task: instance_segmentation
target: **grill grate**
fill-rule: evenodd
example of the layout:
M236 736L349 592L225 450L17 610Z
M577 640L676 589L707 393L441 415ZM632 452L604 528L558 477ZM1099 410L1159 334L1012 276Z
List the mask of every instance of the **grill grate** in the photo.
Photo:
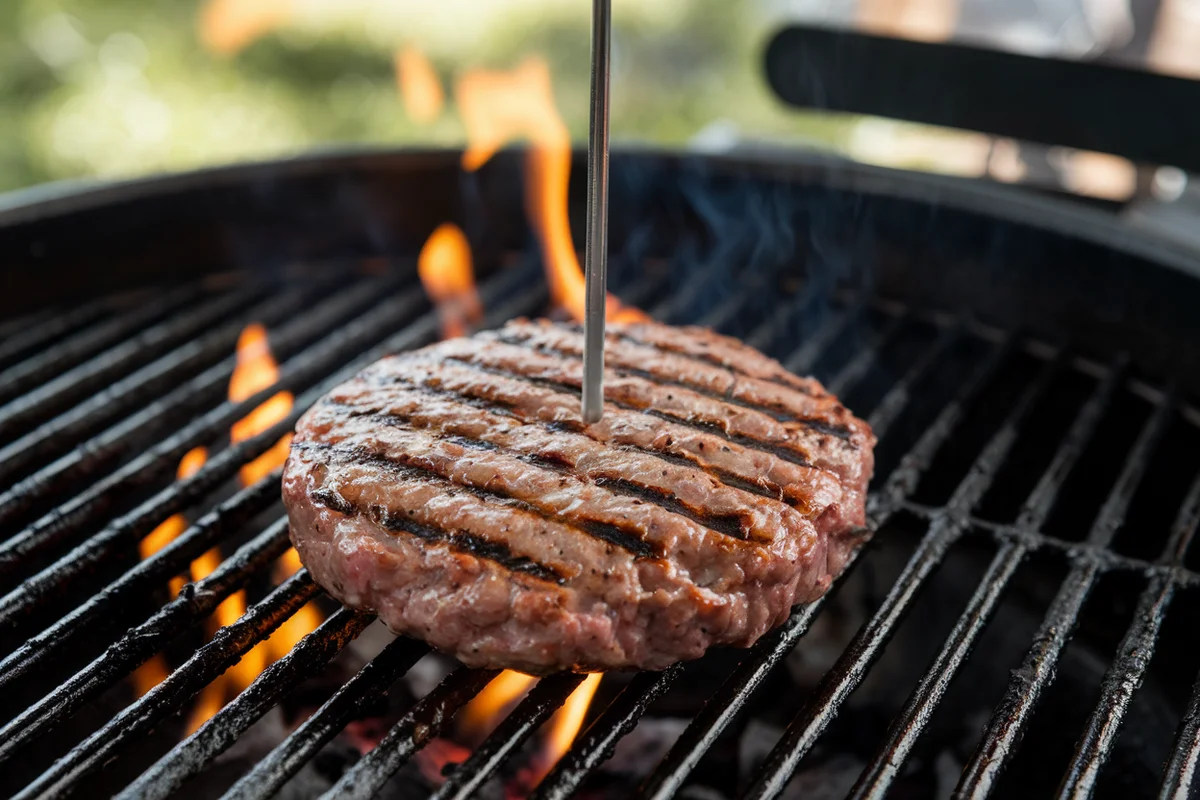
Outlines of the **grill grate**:
M189 656L158 686L57 753L55 762L18 768L20 761L235 593L253 584L288 547L286 521L278 512L278 472L212 505L241 466L269 449L322 393L383 354L432 342L439 323L417 287L398 279L365 278L337 286L314 283L272 294L261 288L191 286L147 302L144 295L98 301L66 315L29 317L0 347L0 447L0 618L0 763L17 797L78 795L92 778L191 703L201 690L321 592L301 569ZM1045 552L1063 560L1065 574L953 790L956 797L995 793L1052 682L1094 588L1109 575L1128 575L1140 581L1132 615L1061 775L1060 796L1093 795L1159 642L1171 603L1200 582L1184 560L1200 519L1200 477L1189 484L1158 557L1139 558L1112 548L1173 425L1196 429L1196 413L1167 386L1147 383L1124 356L1103 364L1083 357L1063 342L1049 345L973 322L874 299L843 303L803 340L795 341L797 307L783 300L769 315L746 310L762 282L698 315L699 290L664 292L667 270L657 270L622 294L668 322L698 321L733 332L799 372L814 372L869 420L879 437L880 471L869 502L870 525L886 538L899 518L916 520L924 531L896 579L793 718L740 797L779 797L884 654L893 637L960 542L990 542L991 558L939 650L886 726L850 794L881 798L903 774L941 704L1031 557ZM268 668L240 695L123 788L127 797L167 797L201 772L304 681L320 673L373 618L341 609ZM753 698L833 602L829 597L795 611L786 624L734 659L722 681L638 790L646 798L676 797L688 786L706 755L739 723ZM388 645L229 790L228 798L275 794L353 719L429 652L422 643L400 638ZM329 796L371 797L497 673L459 668L404 713L377 747L346 771ZM538 799L573 797L654 704L680 685L686 664L630 677L533 792ZM544 678L433 794L440 800L474 797L581 683L578 675ZM1055 514L1097 445L1110 439L1109 420L1130 396L1147 408L1081 542L1057 535ZM278 383L239 403L224 400L237 333L248 320L267 323L282 366ZM1059 400L1066 377L1088 386L1006 518L988 504L1020 468L1042 406ZM294 411L268 431L218 452L191 477L173 480L182 454L218 439L239 419L283 388L298 395ZM502 270L480 287L490 326L545 306L536 264ZM1161 796L1187 796L1200 758L1200 681L1180 723L1160 786ZM155 610L150 599L210 547L243 542L216 570ZM142 561L130 560L138 542L171 514L203 512L177 539ZM871 560L874 543L856 554L847 572ZM935 474L948 488L944 503L927 486ZM993 400L1002 382L1012 387L1011 400Z

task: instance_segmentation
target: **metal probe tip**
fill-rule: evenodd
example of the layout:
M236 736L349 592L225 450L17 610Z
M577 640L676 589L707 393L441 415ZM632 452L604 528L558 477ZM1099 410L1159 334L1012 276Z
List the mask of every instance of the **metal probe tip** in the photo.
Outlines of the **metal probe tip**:
M584 421L590 424L600 420L603 410L603 383L606 298L608 184L609 148L609 99L611 0L593 0L591 63L591 98L588 158L588 209L585 252L585 300L582 414Z

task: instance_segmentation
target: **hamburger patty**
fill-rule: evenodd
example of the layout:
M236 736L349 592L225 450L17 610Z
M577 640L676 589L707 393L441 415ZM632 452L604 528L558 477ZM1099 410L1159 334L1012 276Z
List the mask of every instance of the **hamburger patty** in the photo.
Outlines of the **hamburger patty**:
M471 666L504 667L540 674L558 670L657 669L702 655L713 644L747 646L786 618L792 606L823 595L861 537L866 486L873 468L874 434L816 381L789 374L780 364L737 340L697 328L677 328L654 323L609 326L606 345L605 412L601 422L585 426L579 409L583 338L578 326L519 320L492 331L383 359L328 394L300 419L284 473L283 490L294 544L315 580L349 606L373 609L391 630L421 638Z

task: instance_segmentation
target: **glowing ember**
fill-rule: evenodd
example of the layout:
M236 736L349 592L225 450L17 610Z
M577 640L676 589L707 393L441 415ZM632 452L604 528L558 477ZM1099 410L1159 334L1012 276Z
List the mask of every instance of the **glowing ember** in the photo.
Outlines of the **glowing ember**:
M445 781L444 771L448 766L462 763L471 754L468 749L449 740L440 738L434 738L421 751L417 759L418 766L422 774L429 783L434 786L441 786Z
M436 228L422 248L418 260L418 273L426 293L437 306L443 338L452 338L464 335L483 319L483 310L474 284L472 260L469 244L461 229L449 222Z
M499 723L511 708L516 705L537 679L531 676L510 670L505 670L494 679L469 703L460 711L457 718L459 730L464 740L474 742L482 741Z
M228 395L230 401L239 402L276 383L279 373L278 366L270 352L265 327L254 322L243 330L237 344L237 362L230 380ZM261 433L285 418L293 408L293 394L283 391L273 396L231 427L230 435L231 443L236 444ZM239 475L243 485L252 485L285 462L292 437L290 433L282 437L272 448L241 468Z
M397 52L394 58L397 84L408 115L415 121L422 124L432 123L441 115L444 105L444 93L441 82L428 58L419 50L410 47Z
M208 0L201 12L199 22L199 33L202 44L211 52L224 56L234 55L266 34L280 27L290 18L294 10L295 0Z
M585 281L570 231L568 197L571 162L570 134L555 105L548 66L541 58L528 58L510 72L474 70L465 73L456 85L456 99L467 133L468 145L461 163L468 172L479 169L500 148L513 140L527 139L530 144L527 158L525 196L527 213L540 242L553 303L576 320L582 320L585 306ZM606 311L609 320L630 321L648 318L642 312L622 305L610 294Z

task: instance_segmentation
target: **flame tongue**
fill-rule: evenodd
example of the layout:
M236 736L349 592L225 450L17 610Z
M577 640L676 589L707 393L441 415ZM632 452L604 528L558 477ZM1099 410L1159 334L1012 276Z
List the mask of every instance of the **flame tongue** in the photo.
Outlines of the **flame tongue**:
M266 640L261 642L202 691L187 719L187 733L192 733L221 709L225 702L250 685L268 664L288 653L294 644L320 624L323 615L311 602L286 621ZM265 327L256 323L247 326L238 338L235 364L228 391L229 401L240 402L277 382L280 370L270 351ZM232 426L229 440L234 444L264 432L288 416L294 406L291 393L284 391L274 395ZM256 483L286 460L291 438L289 433L266 452L242 468L238 476L243 487ZM183 515L175 515L160 525L140 543L141 558L148 557L180 535L188 525ZM207 627L210 636L219 628L235 623L246 611L246 594L238 590L219 604ZM133 677L134 687L140 697L167 676L166 662L159 656L142 666ZM214 547L193 561L189 572L194 582L210 575L223 561L220 549ZM191 476L205 463L207 453L204 448L197 448L183 457L176 476L181 479ZM300 568L300 560L294 549L289 549L278 561L273 578L277 584ZM183 579L174 579L171 584L172 594L178 594Z
M230 380L228 395L230 401L239 402L276 383L279 376L278 366L269 349L266 330L262 325L255 323L246 327L240 335L237 346L237 362ZM232 426L230 433L231 443L235 444L260 434L287 417L293 406L293 394L283 391L274 395ZM239 475L242 485L252 485L282 464L286 459L291 440L291 434L286 434L272 448L241 468Z
M414 121L423 124L433 123L441 114L444 104L444 94L441 83L431 63L422 52L412 47L408 47L396 53L394 58L397 84L407 112Z
M583 320L585 304L585 282L570 230L568 192L571 164L570 134L555 105L548 66L541 58L528 58L513 70L506 72L475 70L467 72L457 83L455 95L466 130L468 145L461 162L465 170L473 171L484 165L501 146L523 138L530 142L526 166L525 203L530 222L540 242L553 303L576 320ZM640 311L624 307L610 294L608 301L609 319L635 320L648 318Z
M443 338L452 338L465 335L470 327L477 325L483 319L483 310L474 284L471 252L466 237L456 225L446 223L436 229L424 245L418 259L418 274L427 294L438 308Z

